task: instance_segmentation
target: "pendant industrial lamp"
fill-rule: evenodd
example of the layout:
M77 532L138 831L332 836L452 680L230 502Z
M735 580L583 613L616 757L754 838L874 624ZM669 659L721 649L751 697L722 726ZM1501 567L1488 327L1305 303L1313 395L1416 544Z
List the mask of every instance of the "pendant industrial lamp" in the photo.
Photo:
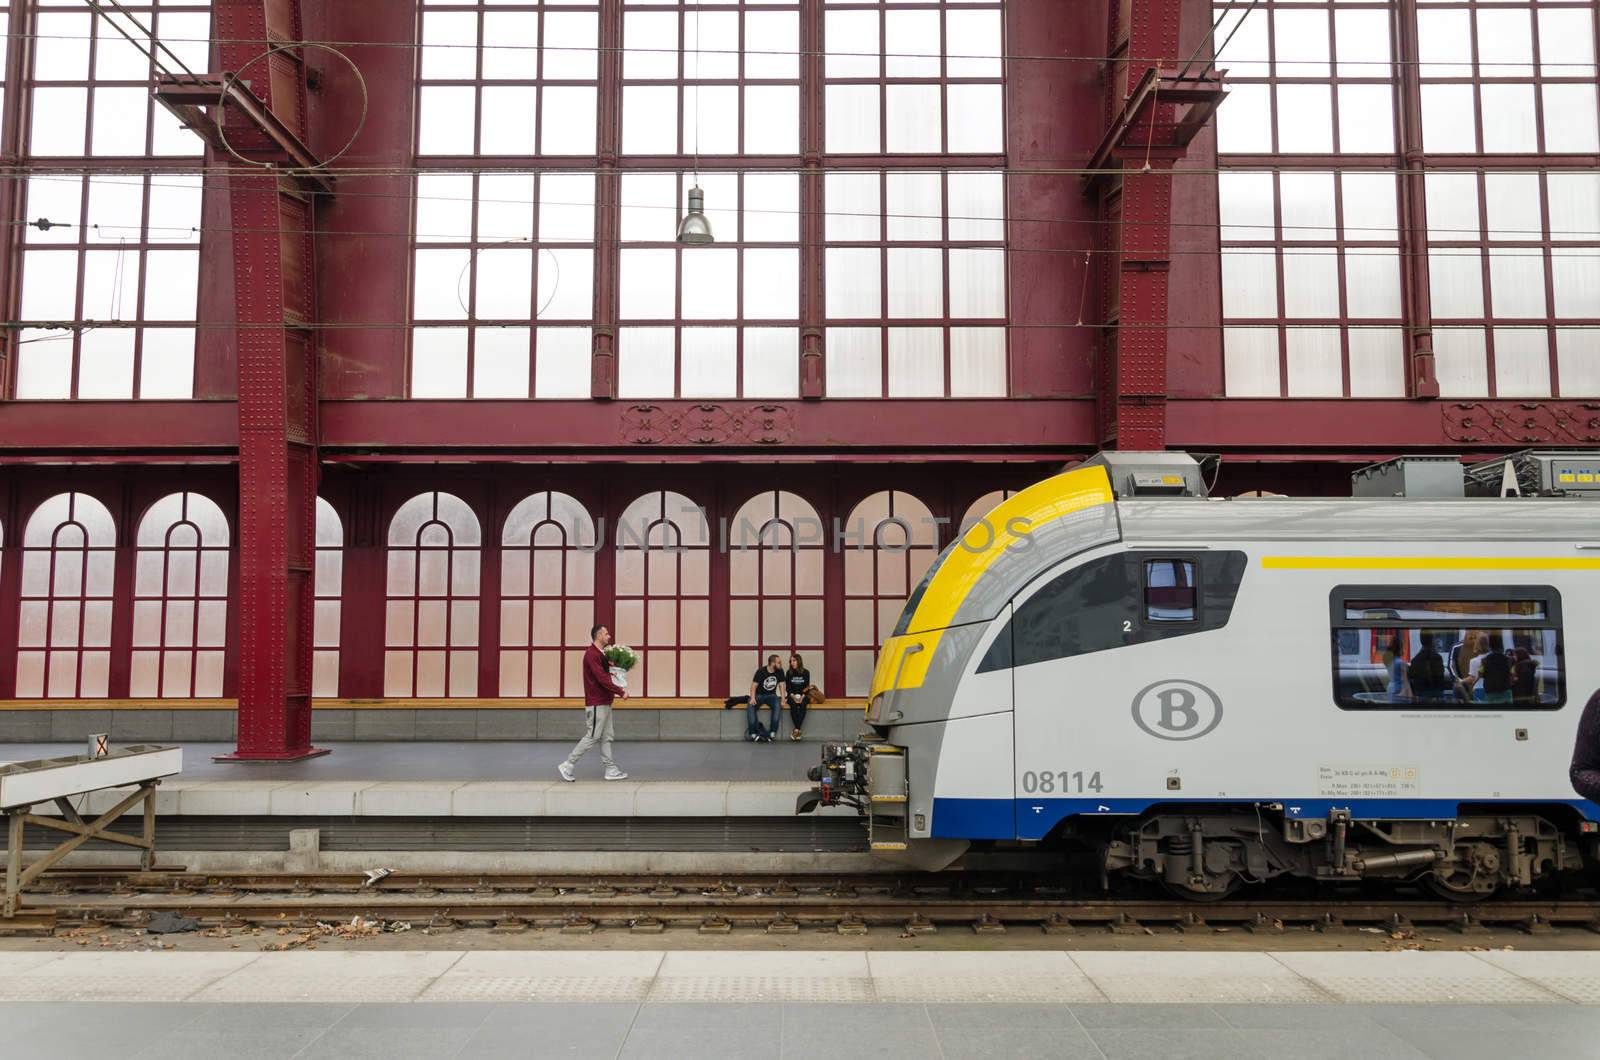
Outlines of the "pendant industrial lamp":
M699 94L702 88L697 82L695 86L693 143L694 157L694 182L687 194L687 211L680 221L676 239L678 243L688 245L702 245L714 243L714 236L709 220L704 211L704 193L698 181ZM697 4L694 13L694 64L693 77L698 83L698 58L700 47L698 18L699 8Z

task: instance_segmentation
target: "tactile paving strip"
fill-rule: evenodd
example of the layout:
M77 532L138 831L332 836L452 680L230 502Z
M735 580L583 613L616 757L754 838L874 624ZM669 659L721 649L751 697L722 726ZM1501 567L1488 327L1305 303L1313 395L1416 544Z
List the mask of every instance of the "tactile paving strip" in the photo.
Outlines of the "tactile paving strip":
M208 1002L396 1002L415 1000L434 980L434 976L309 976L303 977L238 975L219 981L189 1000Z
M951 976L932 977L912 976L890 976L873 979L877 999L881 1001L938 1003L985 1002L1104 1002L1105 996L1087 977L1049 976L993 976L973 977Z
M119 1002L183 1001L203 990L227 974L224 970L208 974L184 975L11 975L0 978L0 1001L94 1001Z
M824 976L806 977L742 976L730 977L688 976L661 976L656 979L648 997L650 1002L692 1002L781 1001L804 1002L865 1002L874 1000L873 983L869 978Z
M1327 991L1335 1000L1354 1003L1490 1004L1507 1003L1549 1003L1563 1000L1560 996L1528 980L1510 976L1432 977L1395 975L1378 977L1316 977L1312 980Z
M594 976L590 977L446 975L435 981L417 1000L447 1002L510 1002L533 1001L564 1002L642 1002L650 990L652 979L620 976Z
M1326 1003L1333 999L1313 982L1294 976L1275 976L1268 978L1229 978L1220 976L1203 978L1160 976L1102 976L1092 979L1109 1001L1123 1003L1163 1003L1176 1002L1199 1003Z

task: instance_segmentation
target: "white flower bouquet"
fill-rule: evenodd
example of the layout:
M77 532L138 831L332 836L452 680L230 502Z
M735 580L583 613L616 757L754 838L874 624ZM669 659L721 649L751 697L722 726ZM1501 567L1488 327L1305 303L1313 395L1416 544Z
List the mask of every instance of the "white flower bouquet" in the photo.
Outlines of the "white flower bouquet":
M638 663L639 654L626 645L614 644L604 650L612 679L619 688L627 688L626 673Z

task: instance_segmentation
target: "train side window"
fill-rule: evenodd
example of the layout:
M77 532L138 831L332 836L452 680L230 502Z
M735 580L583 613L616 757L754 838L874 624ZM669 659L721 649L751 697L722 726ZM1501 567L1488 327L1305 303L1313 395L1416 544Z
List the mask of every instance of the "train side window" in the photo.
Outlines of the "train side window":
M1006 669L1220 629L1228 623L1246 571L1247 557L1242 551L1201 551L1186 557L1147 558L1150 554L1127 550L1079 563L1060 573L1015 607L1011 620L991 644L978 668L979 672Z
M1195 565L1192 561L1177 559L1157 559L1145 561L1145 620L1153 622L1192 622L1196 620L1197 590L1195 582Z
M1351 710L1524 710L1557 709L1566 701L1560 595L1552 586L1392 586L1338 587L1331 596L1334 695L1338 707Z

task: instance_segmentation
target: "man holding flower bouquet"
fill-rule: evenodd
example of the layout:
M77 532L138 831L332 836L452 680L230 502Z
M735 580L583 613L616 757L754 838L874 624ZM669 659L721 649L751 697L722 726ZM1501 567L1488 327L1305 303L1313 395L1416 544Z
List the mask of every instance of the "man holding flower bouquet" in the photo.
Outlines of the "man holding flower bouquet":
M624 780L629 776L614 763L612 748L614 735L613 706L614 697L627 698L625 671L636 661L636 655L630 650L619 648L608 650L612 638L605 625L595 625L591 631L591 644L585 651L583 659L583 680L586 707L585 711L586 733L558 768L561 778L569 783L576 780L574 766L581 757L598 743L605 768L604 778L608 781Z

